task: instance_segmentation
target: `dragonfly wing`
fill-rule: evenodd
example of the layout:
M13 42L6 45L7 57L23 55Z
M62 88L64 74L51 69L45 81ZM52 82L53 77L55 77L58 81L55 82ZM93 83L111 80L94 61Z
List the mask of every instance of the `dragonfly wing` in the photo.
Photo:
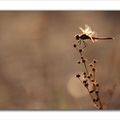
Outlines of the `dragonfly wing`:
M84 29L80 27L79 28L83 34L85 34L92 38L93 35L95 35L95 32L91 30L91 29L86 23L85 25L85 29Z
M79 28L83 34L84 32L85 34L85 30L83 28L79 27Z
M85 31L87 32L91 32L92 31L90 27L89 26L85 24Z
M81 33L87 34L92 32L91 28L87 25L85 25L85 31L83 28L79 27L79 29L83 32Z
M95 32L91 30L91 28L87 25L85 25L85 34L89 36L93 36L95 33Z

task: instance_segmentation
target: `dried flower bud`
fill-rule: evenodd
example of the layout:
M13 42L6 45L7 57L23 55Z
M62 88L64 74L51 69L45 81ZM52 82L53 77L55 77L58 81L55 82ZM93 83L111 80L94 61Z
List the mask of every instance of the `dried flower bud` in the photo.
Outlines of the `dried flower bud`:
M82 59L82 63L85 63L87 61L84 59Z
M88 76L84 75L84 79L85 78Z
M100 93L98 92L100 91L95 91L96 94Z
M75 36L76 40L79 40L81 38L79 37L81 36L77 35Z
M96 86L99 87L99 84L97 82Z
M79 78L80 76L80 74L77 74L76 77Z
M95 90L91 90L90 92L89 90L89 93L93 93L94 91Z
M90 76L87 76L88 79L90 79Z
M76 48L77 46L78 45L74 44L73 47Z
M93 60L93 63L96 63L96 60Z
M87 81L88 80L84 80L83 83L86 83Z
M93 64L89 64L90 67L93 67Z
M82 56L81 59L84 59Z
M83 75L86 75L86 72L83 72Z
M92 75L94 74L90 73L90 77L94 76Z
M91 80L91 82L95 82L95 80Z
M80 54L83 50L81 49L79 49Z
M87 83L83 86L88 87L88 83Z
M83 77L86 78L87 76L86 77L86 72L83 72Z
M97 69L93 68L92 67L92 71L95 71Z

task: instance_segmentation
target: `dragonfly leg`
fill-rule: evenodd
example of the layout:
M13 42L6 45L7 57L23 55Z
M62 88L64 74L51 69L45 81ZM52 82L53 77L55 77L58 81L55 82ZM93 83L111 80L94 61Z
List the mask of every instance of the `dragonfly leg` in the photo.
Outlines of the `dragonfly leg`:
M80 41L79 39L78 44L81 45L81 40Z
M83 46L83 50L87 45L85 41L83 40L84 48Z
M85 41L84 40L80 40L78 41L79 47L82 43L83 42L84 47L83 45L81 49L84 49L86 46L87 45Z

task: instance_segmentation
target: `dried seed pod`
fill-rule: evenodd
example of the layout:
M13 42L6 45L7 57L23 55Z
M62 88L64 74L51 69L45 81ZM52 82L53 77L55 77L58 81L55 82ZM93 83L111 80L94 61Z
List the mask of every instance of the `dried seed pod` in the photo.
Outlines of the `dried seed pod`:
M85 58L81 57L82 60Z
M83 83L87 83L87 80L84 80Z
M83 50L81 49L79 49L80 54Z
M94 91L95 90L91 90L90 92L89 90L89 93L93 93Z
M78 45L74 44L73 47L76 48L77 46Z
M97 99L93 98L93 102L97 101L95 100Z
M90 76L87 76L88 79L90 79Z
M86 78L87 77L86 72L83 72L83 77Z
M82 63L85 63L87 61L84 59L82 59Z
M77 74L76 77L79 78L80 76L80 74Z
M99 84L97 82L96 86L99 87Z
M91 82L95 82L95 80L91 80Z
M94 59L93 62L94 63L98 62Z
M96 94L100 93L98 92L100 91L95 91Z
M82 62L78 61L77 63L80 64Z
M94 76L92 75L94 74L90 73L90 77Z
M83 75L86 75L86 72L83 72Z
M83 86L88 87L88 83L87 83Z
M86 78L88 76L84 75L83 77Z
M94 68L92 68L93 73L96 69Z
M89 64L90 67L93 67L93 64Z

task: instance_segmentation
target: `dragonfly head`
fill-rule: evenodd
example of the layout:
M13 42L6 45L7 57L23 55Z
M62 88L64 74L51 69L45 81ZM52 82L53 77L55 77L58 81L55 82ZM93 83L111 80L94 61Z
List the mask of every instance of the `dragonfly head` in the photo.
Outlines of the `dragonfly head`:
M78 34L75 36L76 40L79 40L80 38L80 36Z

